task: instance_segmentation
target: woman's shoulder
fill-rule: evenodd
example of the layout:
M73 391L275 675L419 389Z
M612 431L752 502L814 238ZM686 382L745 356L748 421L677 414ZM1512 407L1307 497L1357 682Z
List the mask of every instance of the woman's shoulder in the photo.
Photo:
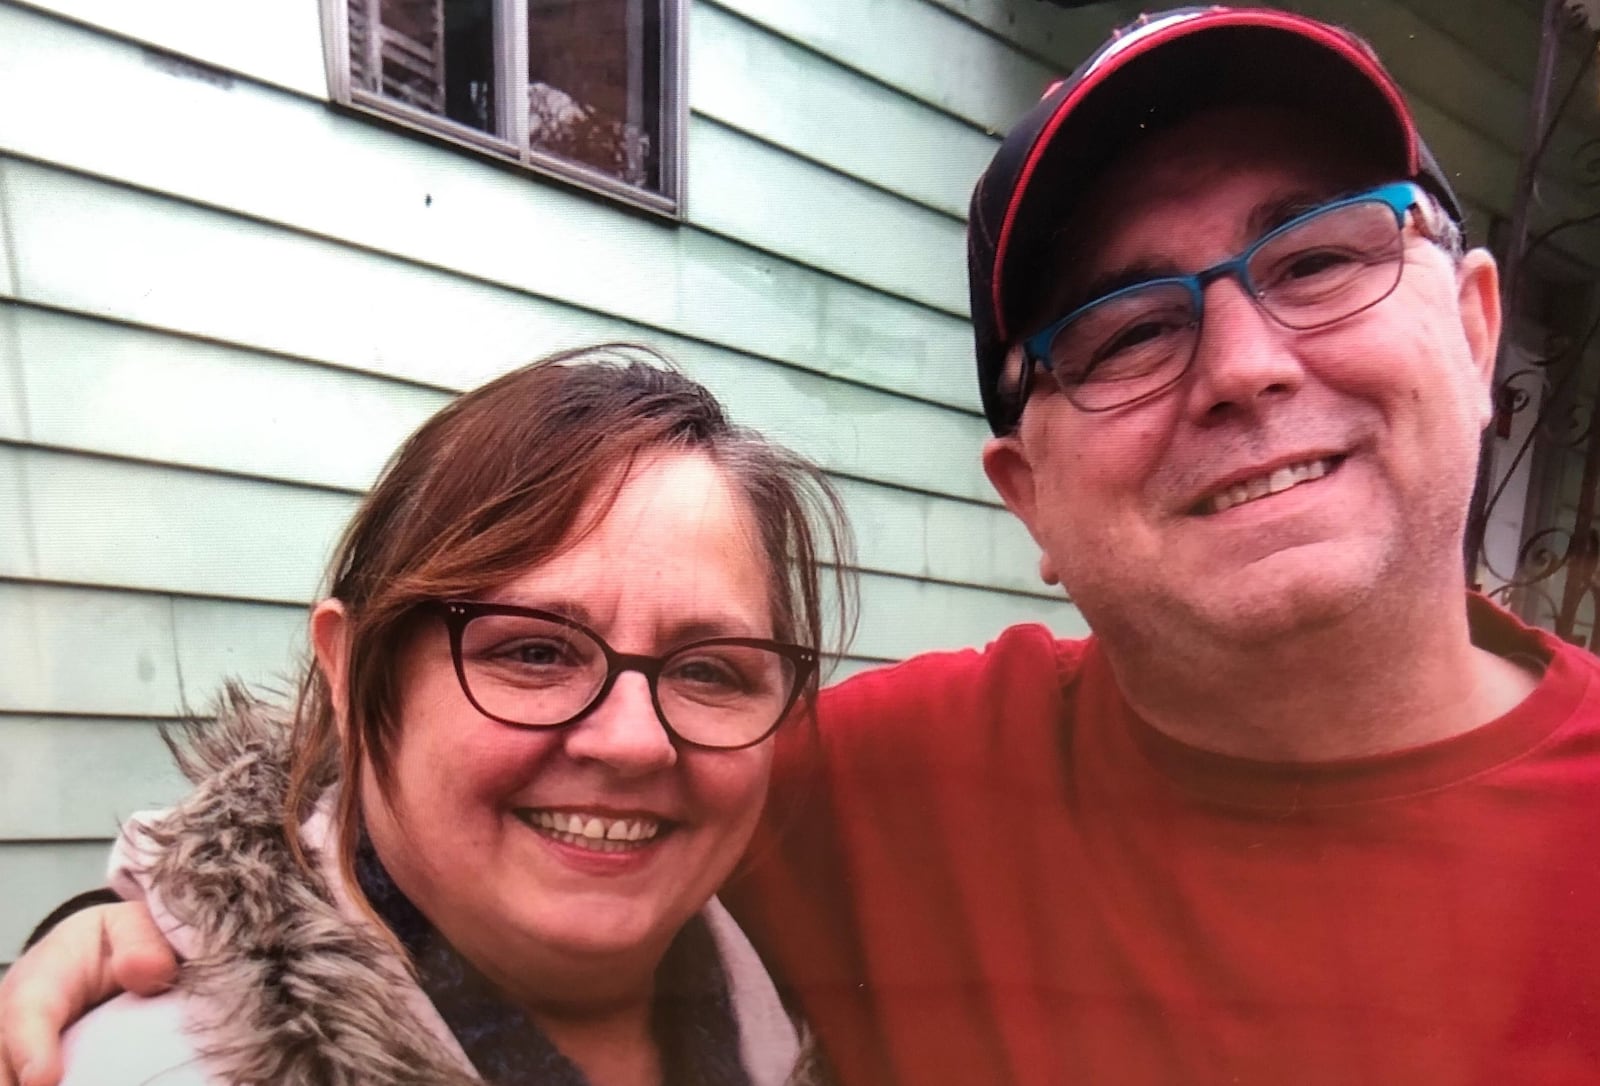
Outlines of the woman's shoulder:
M64 1037L63 1050L65 1070L61 1086L212 1086L216 1081L206 1070L189 1032L193 999L180 991L149 998L126 994L104 1003L75 1024Z

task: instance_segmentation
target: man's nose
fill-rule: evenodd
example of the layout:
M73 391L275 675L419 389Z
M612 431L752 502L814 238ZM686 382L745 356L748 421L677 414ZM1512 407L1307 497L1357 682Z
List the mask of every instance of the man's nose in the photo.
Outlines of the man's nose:
M1237 415L1258 412L1271 401L1291 394L1303 384L1305 374L1293 346L1296 333L1275 321L1249 293L1244 283L1235 276L1225 276L1207 285L1188 391L1188 409L1193 419L1201 425L1220 423Z
M637 672L625 672L619 675L601 703L589 714L566 730L564 751L574 759L601 762L624 776L642 776L673 766L677 759L677 749L656 711L645 676Z

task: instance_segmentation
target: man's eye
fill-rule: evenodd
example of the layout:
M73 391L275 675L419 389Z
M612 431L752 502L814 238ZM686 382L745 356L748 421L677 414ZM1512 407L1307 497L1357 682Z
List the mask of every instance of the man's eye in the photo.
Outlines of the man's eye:
M1122 377L1122 369L1129 366L1138 366L1153 353L1159 354L1175 336L1188 327L1189 321L1186 316L1179 314L1165 314L1138 319L1103 338L1081 377L1086 380Z
M1297 254L1282 266L1276 277L1281 281L1290 281L1309 278L1348 268L1353 264L1359 263L1357 255L1348 251L1325 249L1305 252Z
M1107 342L1102 349L1102 356L1113 355L1137 348L1171 331L1170 324L1154 321L1146 321L1125 330Z

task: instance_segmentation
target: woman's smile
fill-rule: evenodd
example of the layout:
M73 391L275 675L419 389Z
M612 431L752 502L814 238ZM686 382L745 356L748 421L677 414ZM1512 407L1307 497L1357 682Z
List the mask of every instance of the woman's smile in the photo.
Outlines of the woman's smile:
M655 816L616 817L572 811L541 809L517 809L513 814L536 831L562 843L603 852L637 850L653 842L672 826Z

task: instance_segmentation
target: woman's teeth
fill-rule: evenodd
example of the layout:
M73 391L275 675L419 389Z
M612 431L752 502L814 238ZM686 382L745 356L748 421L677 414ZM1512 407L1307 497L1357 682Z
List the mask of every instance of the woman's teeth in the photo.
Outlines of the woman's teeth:
M555 811L536 810L517 813L523 821L537 830L565 844L605 852L615 852L641 847L659 834L662 827L659 821L651 818L609 819L597 816Z
M1335 460L1323 458L1280 467L1270 473L1233 485L1211 498L1208 512L1215 514L1269 495L1282 492L1302 483L1322 478L1337 465Z

